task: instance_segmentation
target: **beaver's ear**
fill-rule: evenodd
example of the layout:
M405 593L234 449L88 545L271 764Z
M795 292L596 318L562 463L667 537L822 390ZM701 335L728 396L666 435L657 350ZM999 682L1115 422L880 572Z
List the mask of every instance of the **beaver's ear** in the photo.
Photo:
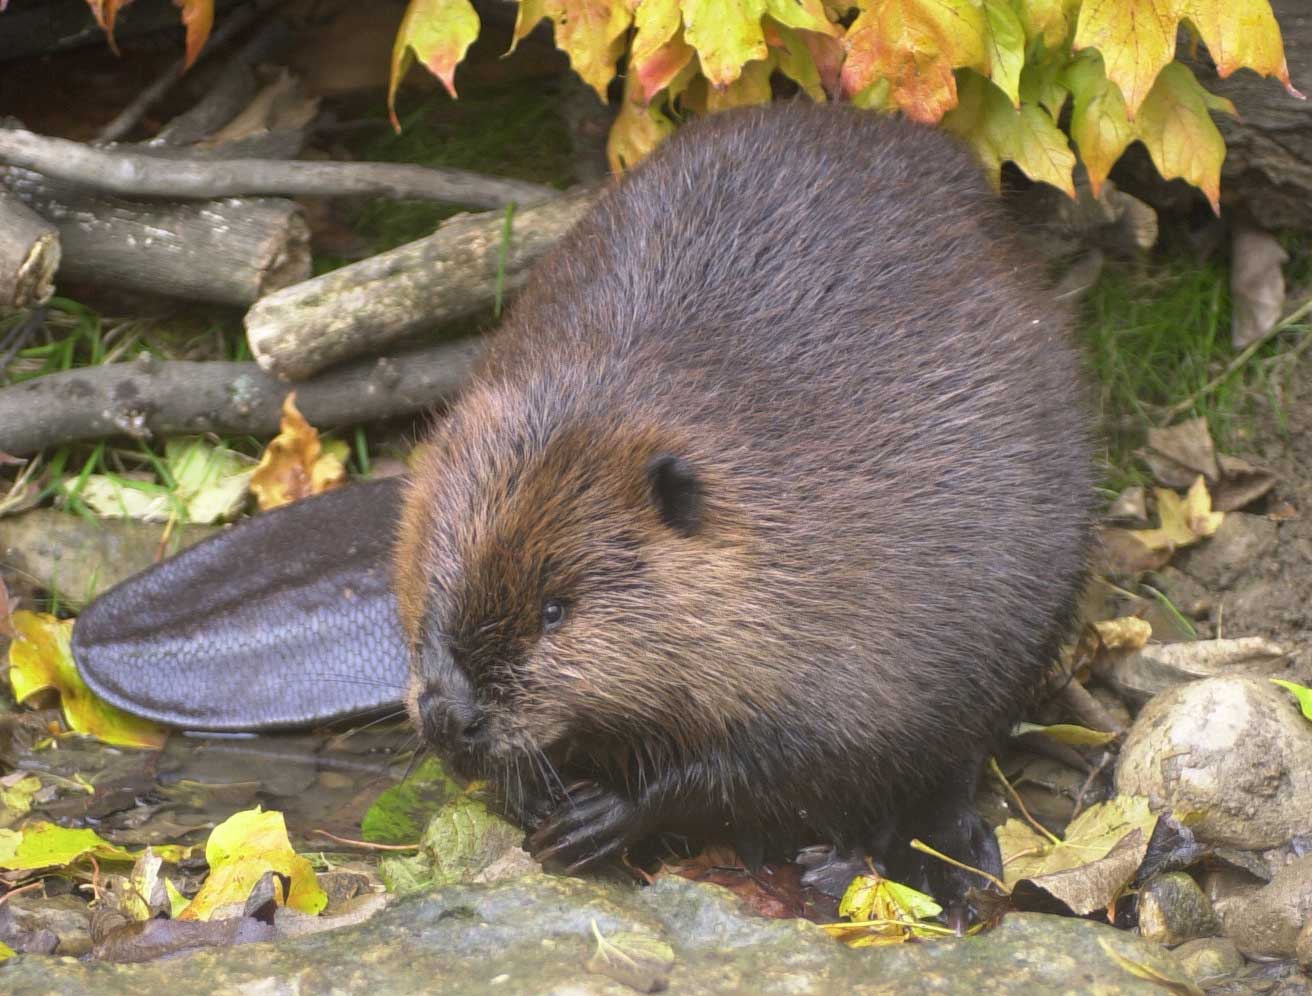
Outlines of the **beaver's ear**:
M651 459L647 465L647 473L653 502L662 520L668 527L685 536L691 536L700 529L704 516L703 486L693 467L684 458L671 454L662 454Z

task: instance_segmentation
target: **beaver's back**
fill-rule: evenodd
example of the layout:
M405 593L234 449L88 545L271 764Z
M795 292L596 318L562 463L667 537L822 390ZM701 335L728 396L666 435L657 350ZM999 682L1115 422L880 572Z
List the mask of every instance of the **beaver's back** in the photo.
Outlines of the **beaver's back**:
M1088 535L1092 480L1087 412L1066 311L1043 287L1040 266L1013 242L977 166L954 140L936 131L854 110L796 105L723 114L684 130L631 176L538 272L502 341L507 377L538 383L536 395L566 409L675 427L693 439L692 463L717 467L727 501L747 510L759 528L759 574L741 581L757 587L764 611L792 613L797 667L806 674L787 713L833 737L831 710L883 717L890 750L913 752L946 735L976 742L1009 714L1051 653L1076 591Z

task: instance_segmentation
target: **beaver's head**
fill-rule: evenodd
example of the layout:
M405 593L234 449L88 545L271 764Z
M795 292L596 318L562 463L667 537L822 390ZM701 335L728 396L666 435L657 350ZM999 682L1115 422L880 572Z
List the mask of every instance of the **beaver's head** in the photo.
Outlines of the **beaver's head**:
M624 753L635 749L690 750L747 716L770 693L776 676L761 673L740 645L753 639L754 626L772 629L752 594L752 528L729 497L729 483L695 444L664 427L597 414L550 416L531 404L532 392L483 387L467 397L439 428L414 475L398 549L397 590L413 653L408 708L421 736L465 774L499 778L565 762L571 754Z

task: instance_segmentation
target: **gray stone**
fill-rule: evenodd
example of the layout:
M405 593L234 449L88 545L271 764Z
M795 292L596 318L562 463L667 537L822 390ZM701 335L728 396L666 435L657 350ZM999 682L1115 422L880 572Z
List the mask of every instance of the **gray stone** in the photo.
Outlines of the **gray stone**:
M46 930L58 938L57 955L80 956L91 951L90 916L86 902L72 895L45 897L25 892L14 897L6 903L11 909L15 926L21 931L29 933Z
M1271 555L1277 546L1279 535L1279 525L1263 516L1234 512L1227 514L1220 527L1212 537L1191 549L1177 561L1181 569L1208 589L1214 591L1228 588L1251 570L1253 566Z
M1183 872L1170 872L1155 876L1144 885L1139 895L1139 932L1145 939L1172 946L1197 938L1208 937L1217 932L1219 923L1207 897L1192 877Z
M1231 939L1225 938L1200 938L1185 943L1174 949L1174 953L1182 969L1199 985L1207 986L1231 976L1244 967L1244 959Z
M1300 933L1312 919L1312 855L1308 855L1293 862L1278 872L1270 883L1250 897L1231 919L1228 929L1239 950L1250 957L1275 958L1290 958L1296 955Z
M1184 991L1188 980L1171 953L1132 934L1083 920L1035 914L1011 914L991 933L965 939L854 950L842 946L806 920L766 920L749 915L725 889L668 878L645 890L572 879L537 876L489 886L461 885L400 901L365 924L275 944L251 944L227 952L206 951L156 964L116 965L20 954L1 969L6 996L92 992L100 996L155 993L245 996L423 993L439 996L499 996L566 993L581 996L631 996L632 990L583 968L595 948L593 925L605 936L628 932L668 943L675 953L668 991L689 996L841 993L856 996L969 993L973 996L1058 996L1162 996L1162 978Z
M1189 827L1204 842L1254 849L1278 846L1296 835L1312 832L1312 728L1286 692L1266 679L1239 676L1210 678L1185 685L1156 696L1142 711L1123 744L1115 780L1119 793L1148 796L1154 809L1199 814Z

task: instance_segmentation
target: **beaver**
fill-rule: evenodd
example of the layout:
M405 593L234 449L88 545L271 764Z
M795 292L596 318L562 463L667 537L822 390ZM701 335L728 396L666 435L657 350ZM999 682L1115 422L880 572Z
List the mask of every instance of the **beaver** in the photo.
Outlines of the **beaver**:
M459 401L434 428L408 487L396 548L395 587L412 655L407 707L423 739L465 776L487 779L526 828L534 855L577 872L667 831L737 844L741 855L784 855L805 844L827 841L839 855L872 850L906 880L958 897L972 879L905 848L912 836L985 871L1000 871L996 845L972 801L981 763L1037 685L1068 629L1091 541L1091 423L1067 309L1045 289L1042 266L1019 246L971 155L943 132L847 107L796 103L724 112L687 125L616 185L533 272Z

